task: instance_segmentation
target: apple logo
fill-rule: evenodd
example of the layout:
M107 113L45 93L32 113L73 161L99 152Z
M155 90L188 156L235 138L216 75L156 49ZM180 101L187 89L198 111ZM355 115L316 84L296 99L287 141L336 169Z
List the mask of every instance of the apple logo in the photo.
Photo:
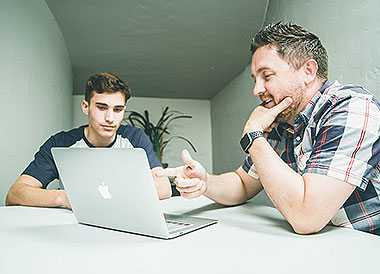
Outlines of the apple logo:
M112 195L109 190L109 187L105 185L105 182L102 182L102 184L98 186L98 190L101 196L105 199L111 199Z

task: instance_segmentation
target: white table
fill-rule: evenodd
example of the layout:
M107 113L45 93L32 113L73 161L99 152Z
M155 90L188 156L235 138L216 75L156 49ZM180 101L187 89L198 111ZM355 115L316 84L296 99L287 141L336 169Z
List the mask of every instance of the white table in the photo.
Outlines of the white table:
M0 207L0 273L143 273L321 273L379 273L380 269L377 263L380 257L380 237L344 228L327 227L319 234L304 236L295 234L289 225L275 208L259 205L251 202L235 207L222 207L203 197L193 200L186 200L180 197L175 197L162 202L162 206L166 212L209 217L219 219L219 223L172 240L164 240L82 225L78 224L71 210L58 208Z

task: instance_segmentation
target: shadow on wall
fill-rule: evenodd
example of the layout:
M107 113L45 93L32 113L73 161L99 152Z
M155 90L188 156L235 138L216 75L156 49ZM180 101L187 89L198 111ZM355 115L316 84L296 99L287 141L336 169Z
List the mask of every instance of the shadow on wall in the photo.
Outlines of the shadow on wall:
M12 115L12 119L4 119L3 128L9 129L1 138L3 146L0 151L0 172L1 176L0 191L0 205L4 205L6 195L10 187L31 160L40 145L52 134L63 129L70 129L72 121L72 77L71 64L64 39L53 16L44 0L24 1L2 0L0 12L0 32L4 38L0 44L1 58L0 66L4 68L0 75L2 99L8 102L1 109L2 118Z

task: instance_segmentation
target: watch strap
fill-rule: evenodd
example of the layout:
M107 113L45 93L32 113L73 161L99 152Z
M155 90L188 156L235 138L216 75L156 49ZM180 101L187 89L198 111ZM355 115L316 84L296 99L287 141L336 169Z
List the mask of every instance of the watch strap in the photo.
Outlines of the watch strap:
M249 154L249 152L248 150L251 146L254 140L260 137L264 137L264 135L262 131L252 131L254 132L249 132L244 135L240 142L241 145L243 150L245 151L245 153Z

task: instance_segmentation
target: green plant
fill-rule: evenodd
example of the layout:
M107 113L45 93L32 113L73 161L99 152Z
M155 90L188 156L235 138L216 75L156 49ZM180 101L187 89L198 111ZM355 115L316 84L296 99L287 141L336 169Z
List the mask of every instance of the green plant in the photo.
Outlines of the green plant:
M186 141L192 148L196 153L196 149L192 143L186 138L182 136L172 136L164 141L164 134L170 135L168 128L171 123L175 120L184 118L188 119L193 117L189 115L185 115L181 112L173 110L169 110L168 106L162 110L162 114L156 125L151 122L148 110L144 110L144 114L134 111L127 111L128 115L124 120L127 124L141 128L148 136L153 145L153 149L160 161L162 162L163 151L167 146L170 141L177 138Z

